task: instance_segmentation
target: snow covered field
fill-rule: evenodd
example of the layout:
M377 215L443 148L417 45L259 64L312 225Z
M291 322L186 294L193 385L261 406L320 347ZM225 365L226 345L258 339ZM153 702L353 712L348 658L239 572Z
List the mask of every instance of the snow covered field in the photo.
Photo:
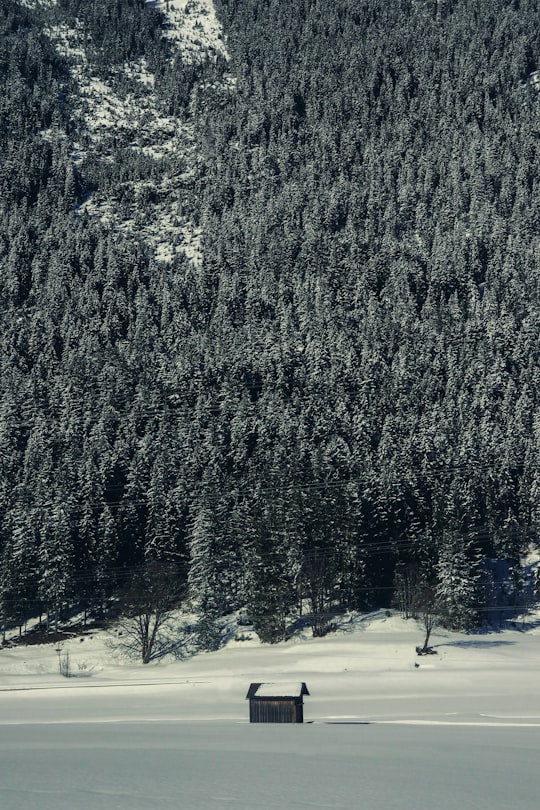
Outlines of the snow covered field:
M102 634L69 643L74 678L61 678L54 646L3 649L0 653L0 807L4 810L168 809L203 810L226 807L242 809L368 808L372 810L473 808L495 810L537 807L540 752L540 631L533 627L483 635L438 634L432 640L439 654L418 659L414 650L423 635L414 623L381 613L370 617L355 617L338 633L322 639L297 639L274 646L260 646L256 640L231 642L220 652L144 666L115 659ZM312 695L305 698L305 725L249 725L245 697L250 681L305 680Z

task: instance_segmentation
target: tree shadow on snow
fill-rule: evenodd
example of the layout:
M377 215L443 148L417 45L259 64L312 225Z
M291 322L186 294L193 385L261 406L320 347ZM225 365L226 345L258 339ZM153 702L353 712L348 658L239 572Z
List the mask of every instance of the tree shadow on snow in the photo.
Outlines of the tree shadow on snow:
M515 641L502 640L491 640L472 639L468 640L463 640L446 642L433 646L436 647L448 647L471 648L488 648L502 646L510 646L515 644Z

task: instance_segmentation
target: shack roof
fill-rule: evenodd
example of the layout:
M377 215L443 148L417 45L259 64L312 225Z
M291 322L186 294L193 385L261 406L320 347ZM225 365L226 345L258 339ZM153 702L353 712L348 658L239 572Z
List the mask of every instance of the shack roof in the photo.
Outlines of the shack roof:
M280 682L278 683L251 683L247 696L248 699L254 698L271 699L298 698L304 695L310 695L305 682Z

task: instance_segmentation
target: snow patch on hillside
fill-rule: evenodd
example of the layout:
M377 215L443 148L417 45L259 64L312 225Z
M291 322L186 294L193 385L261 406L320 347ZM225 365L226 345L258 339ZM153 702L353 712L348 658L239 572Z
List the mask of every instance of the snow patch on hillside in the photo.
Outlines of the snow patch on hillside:
M19 0L19 4L24 7L31 9L34 9L40 7L45 8L52 7L57 5L57 0Z
M155 79L144 57L125 64L115 72L130 80L127 85L123 82L106 81L95 74L86 55L84 29L79 22L73 28L61 23L43 28L44 32L54 43L59 53L69 61L79 100L76 122L85 142L78 143L72 155L73 162L79 167L98 149L101 160L112 160L114 149L120 147L139 154L159 165L159 171L148 173L160 178L150 181L126 182L118 189L121 200L107 192L94 191L78 209L79 213L94 216L123 234L141 237L154 248L156 260L169 263L175 255L182 254L198 267L202 262L201 230L192 223L184 212L185 189L189 187L196 163L195 134L193 125L165 113L154 91ZM179 49L184 60L192 62L228 57L223 35L211 0L147 0L147 4L157 8L165 19L164 35ZM56 4L56 0L24 0L29 8ZM50 130L41 134L46 139L65 139L65 134Z
M80 94L85 100L83 115L85 132L91 139L101 142L112 136L116 141L120 139L130 148L158 159L190 144L192 137L191 127L160 111L155 98L151 93L142 93L136 94L128 92L120 95L106 82L91 75L84 82L80 81ZM146 85L153 86L153 76L145 73Z
M127 77L136 81L148 87L153 88L155 84L155 76L149 71L147 61L145 57L140 57L139 59L132 62L125 62L123 68L123 72Z
M164 15L168 25L166 32L166 36L175 42L181 50L184 58L191 61L200 61L205 58L220 55L228 60L228 55L221 26L217 19L213 3L209 0L146 0L147 5L155 7Z
M53 26L48 26L43 29L43 33L53 41L59 53L71 62L77 75L81 70L78 66L87 64L86 54L84 48L84 35L81 22L77 22L75 28L71 28L66 24L57 24Z

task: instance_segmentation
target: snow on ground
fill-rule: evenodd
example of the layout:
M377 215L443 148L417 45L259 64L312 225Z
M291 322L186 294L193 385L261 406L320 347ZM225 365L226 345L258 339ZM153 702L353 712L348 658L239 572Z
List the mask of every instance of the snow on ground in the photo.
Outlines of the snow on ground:
M441 631L432 638L437 655L416 657L415 646L422 641L422 630L416 623L383 613L345 618L338 632L321 639L300 636L274 646L261 645L249 630L217 652L143 666L118 657L110 646L116 635L101 632L62 643L61 656L69 649L73 678L61 678L55 645L0 649L0 805L3 809L82 810L98 808L211 810L215 808L303 810L310 808L426 809L531 810L537 807L537 775L540 750L540 628L532 622L493 633L468 635ZM249 725L246 692L251 682L306 682L311 695L304 699L304 726Z

